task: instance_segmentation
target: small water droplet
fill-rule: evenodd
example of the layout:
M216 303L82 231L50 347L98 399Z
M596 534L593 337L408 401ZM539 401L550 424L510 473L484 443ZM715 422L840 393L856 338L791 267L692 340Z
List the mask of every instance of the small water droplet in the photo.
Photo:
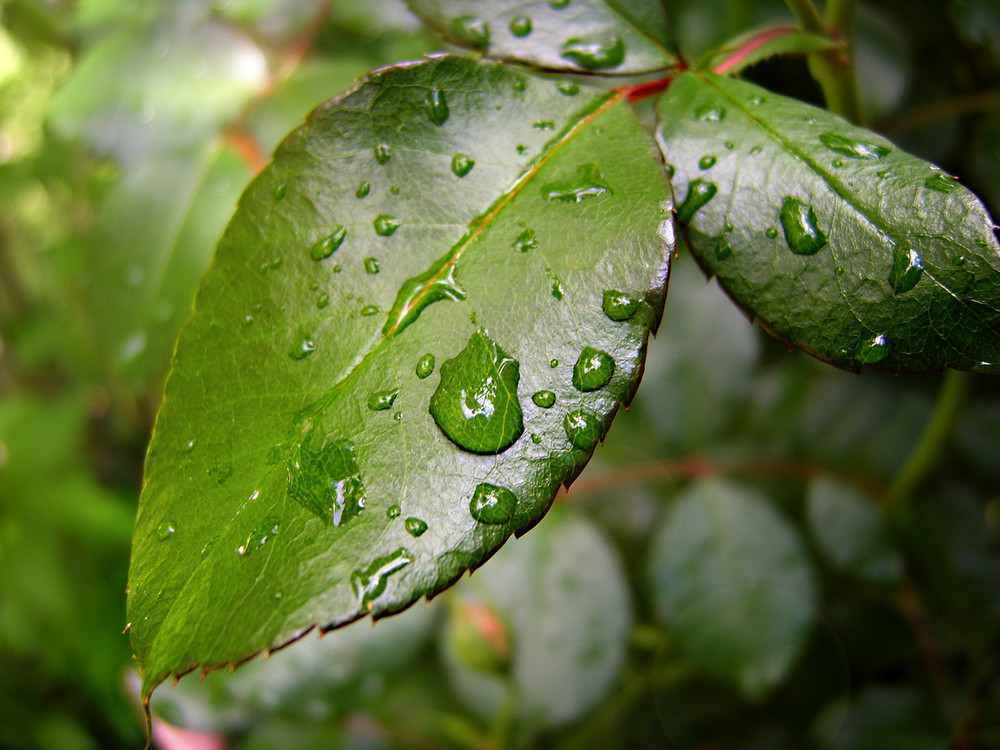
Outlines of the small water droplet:
M242 556L246 556L260 549L272 538L278 533L280 529L279 523L275 518L270 518L260 523L262 524L249 535L244 545L240 546L237 550L238 554Z
M539 444L542 442L542 438L537 434L532 433L534 434L531 434L531 440L533 444Z
M843 159L837 158L832 161L831 164L834 168L838 168L838 169L843 167L845 163Z
M427 523L420 519L415 517L410 517L404 520L404 527L409 534L414 537L420 537L428 528Z
M580 90L580 86L575 82L563 81L557 84L557 90L561 93L567 96L574 96L578 94Z
M370 316L375 315L379 313L379 308L374 305L367 305L362 307L360 311L360 315L365 316Z
M553 358L554 359L551 359L549 363L550 367L554 369L558 367L559 363L558 360Z
M517 390L520 374L518 361L510 356L481 329L473 334L463 350L442 365L440 382L430 400L430 413L445 435L460 448L478 454L496 454L508 449L523 434L523 416L517 395Z
M338 440L317 444L315 439L296 447L287 466L288 481L287 485L288 497L325 522L339 527L361 513L366 503L366 490L360 476L360 472L353 454L354 446L348 441Z
M532 401L539 407L547 409L552 407L556 402L556 396L554 392L547 390L540 390L533 394Z
M253 315L245 315L242 320L242 324L244 327L248 327L252 325L254 321Z
M290 351L291 358L297 360L302 360L316 350L316 343L307 337L303 337L301 340L295 343Z
M889 347L883 334L878 334L871 339L863 342L859 345L855 352L855 357L863 364L875 364L885 359L889 352Z
M168 520L161 523L157 530L157 536L160 542L170 539L176 530L176 523Z
M551 293L554 298L558 300L562 300L565 295L564 287L559 279L553 276L553 283L551 289Z
M435 358L433 354L428 353L419 358L415 368L415 373L418 378L424 379L431 375L435 368Z
M370 192L370 184L366 181L362 181L358 186L355 192L356 197L360 199L366 197Z
M880 144L872 141L860 139L833 132L825 132L819 136L819 140L828 148L835 152L851 158L867 160L875 160L883 158L891 152L892 148L887 145Z
M813 206L788 195L784 200L780 214L780 221L788 247L795 253L801 255L813 255L827 244L827 237L819 227L817 218Z
M574 178L551 183L542 187L542 194L545 199L552 202L579 203L585 199L608 196L613 194L613 189L603 180L603 175L596 164L590 163L579 167Z
M919 281L924 271L920 254L915 248L898 245L894 249L894 262L889 277L890 284L896 294L902 294L914 288Z
M316 307L319 309L323 309L328 306L329 302L329 295L326 293L321 293L316 299Z
M393 420L398 423L400 422L402 417L401 412L398 411L393 414Z
M566 8L570 4L570 0L549 0L549 4L553 9L560 10Z
M602 310L609 319L616 321L624 321L630 319L638 310L641 303L641 300L626 293L618 290L605 290L603 294L602 306Z
M526 152L527 148L524 144L519 144L516 146L516 150L519 155L523 155Z
M376 258L372 257L367 257L364 261L364 266L366 273L374 275L380 273L380 267L379 262Z
M522 92L526 90L527 84L526 77L519 75L513 78L512 87L516 92Z
M461 178L467 175L475 165L475 161L466 154L462 153L457 153L452 157L451 166L452 171L457 177Z
M391 236L399 227L401 222L394 216L386 214L379 214L373 221L374 228L377 235L385 237Z
M552 130L556 127L554 121L550 120L540 120L533 123L533 128L540 130Z
M572 38L563 44L560 55L564 59L574 63L587 70L600 70L613 68L621 65L625 57L625 48L620 38L616 34L609 37L598 39Z
M727 150L733 150L735 147L735 143L729 140L725 141L724 145Z
M845 269L841 266L837 266L835 270L835 275L840 276L844 275L845 271Z
M446 94L443 90L436 88L428 90L425 101L427 114L432 123L439 126L443 125L449 118L450 112L447 102Z
M951 176L940 172L936 172L925 180L925 187L938 192L946 193L950 193L954 191L958 185L957 181Z
M393 504L388 507L386 511L386 515L388 519L395 519L401 515L401 507L397 504Z
M723 235L716 238L715 247L714 249L716 258L720 262L726 260L732 256L733 250L731 245L726 237Z
M677 211L677 219L681 222L686 224L690 222L696 213L708 203L716 194L718 190L716 184L699 179L689 182L687 195Z
M602 429L600 417L593 412L585 409L582 409L567 413L564 419L564 428L570 442L575 448L586 451L590 451L600 442Z
M333 266L332 271L335 273L339 273L343 270L339 264Z
M374 411L383 411L391 408L399 393L399 388L378 391L371 394L367 402L368 408Z
M396 185L391 185L390 188L390 193L394 195L398 195L400 191L400 188Z
M493 525L507 523L512 517L517 504L517 498L511 490L488 483L481 483L476 487L470 503L470 513L477 522Z
M960 255L953 258L953 264L957 266L963 266L966 262L966 255Z
M193 450L196 445L196 440L192 439L185 444L184 448L184 452L189 453Z
M383 165L389 162L392 157L392 149L388 144L380 143L374 147L373 152L376 160L379 164Z
M695 116L697 120L704 122L720 122L725 118L727 110L723 106L716 104L708 104L698 108L695 112Z
M751 148L749 153L753 156L759 155L762 151L762 147L758 145Z
M512 34L517 37L524 37L530 34L532 30L532 19L526 15L518 15L513 18L509 24L509 28Z
M778 235L778 230L774 227L770 227L766 229L765 234L768 238L775 239Z
M584 346L574 367L572 378L573 385L582 392L590 392L604 387L611 379L614 373L616 365L615 360L607 353L588 346Z
M272 269L276 270L281 267L282 263L282 258L277 256L272 259L270 264Z
M713 155L705 155L700 159L699 164L700 169L705 170L709 169L715 165L717 161L717 157Z
M488 24L478 16L464 15L455 18L447 25L448 32L457 42L479 49L485 49L489 43L490 33Z
M759 106L766 101L765 97L761 96L756 96L750 99L750 104L753 106Z
M336 225L330 234L317 242L313 245L310 251L310 257L314 260L320 261L330 257L343 243L346 237L346 229L341 225Z
M231 465L217 465L209 469L207 473L211 476L214 476L219 485L223 485L232 475L234 470Z
M277 183L274 187L274 197L279 200L283 199L285 197L287 190L286 184L283 182Z
M371 602L383 593L387 587L388 577L412 563L414 558L409 551L404 548L400 548L389 554L377 558L366 568L354 572L351 577L352 586L362 605L368 609L372 609Z

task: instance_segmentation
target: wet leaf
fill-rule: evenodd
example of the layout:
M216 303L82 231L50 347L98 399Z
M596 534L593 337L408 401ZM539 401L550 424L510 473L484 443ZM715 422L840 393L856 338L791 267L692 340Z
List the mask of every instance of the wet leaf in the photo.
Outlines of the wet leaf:
M647 337L661 313L672 234L667 187L649 139L619 94L590 91L563 97L553 83L493 64L446 56L376 72L353 91L320 107L277 150L274 161L246 190L198 293L195 313L181 334L149 453L134 541L128 607L133 645L147 693L168 675L240 662L261 650L278 647L314 627L333 628L368 614L382 617L443 589L543 516L559 486L572 481L638 381ZM604 386L584 393L573 385L574 364L588 345L615 359L614 374ZM601 307L608 288L640 300L630 318L614 320ZM592 442L572 441L565 423L569 413L584 415ZM464 176L452 172L453 155L465 152L476 164ZM531 399L540 389L553 392L556 404L544 409ZM530 227L538 245L523 252L517 240ZM331 252L313 253L314 247L336 235ZM157 531L166 520L174 530L162 542Z

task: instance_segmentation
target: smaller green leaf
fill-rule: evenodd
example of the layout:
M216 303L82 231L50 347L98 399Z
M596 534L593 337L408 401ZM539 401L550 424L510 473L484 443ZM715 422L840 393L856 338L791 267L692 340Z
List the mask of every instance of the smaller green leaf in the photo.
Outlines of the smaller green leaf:
M734 75L769 58L781 55L804 55L832 49L838 46L838 42L830 37L805 32L793 25L787 25L755 30L741 35L702 56L698 61L697 68L703 70L710 70L720 74Z

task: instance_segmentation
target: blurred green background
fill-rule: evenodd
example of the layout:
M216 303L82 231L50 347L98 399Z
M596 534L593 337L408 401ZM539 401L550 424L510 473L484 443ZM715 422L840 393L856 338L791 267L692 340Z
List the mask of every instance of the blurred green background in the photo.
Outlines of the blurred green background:
M1000 747L1000 381L971 376L957 382L963 401L913 493L891 510L884 498L935 409L943 377L841 373L787 349L751 326L680 250L661 333L652 346L643 387L583 476L540 526L441 598L373 626L364 623L304 642L237 670L160 688L153 710L183 734L160 722L154 741L162 748L641 748L987 749ZM396 0L0 0L0 748L141 748L144 736L124 623L124 589L143 458L173 343L210 255L241 191L280 140L309 110L372 68L447 49ZM1000 216L1000 5L994 0L862 1L857 40L858 73L871 126L958 176ZM752 27L791 19L781 0L680 0L666 3L678 47L690 58ZM820 96L801 59L783 58L754 67L748 77L779 92L816 102Z

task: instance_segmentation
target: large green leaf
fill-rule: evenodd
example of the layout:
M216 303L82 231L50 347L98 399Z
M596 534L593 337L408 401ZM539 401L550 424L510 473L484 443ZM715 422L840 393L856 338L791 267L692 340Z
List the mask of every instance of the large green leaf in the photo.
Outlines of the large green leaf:
M856 371L866 364L895 370L1000 369L1000 252L989 215L975 196L949 176L872 133L826 112L745 83L705 73L679 76L659 105L661 146L674 171L679 220L686 226L692 249L706 274L714 275L736 302L775 334L836 365Z
M660 3L640 0L535 0L520 2L513 0L485 3L475 0L408 0L409 6L431 26L438 30L453 42L482 51L491 57L525 63L547 69L568 70L606 74L632 74L664 69L676 63L671 47L664 10Z
M147 693L168 675L242 661L262 649L277 647L315 626L334 627L365 615L383 616L442 589L542 517L558 487L576 476L639 379L646 340L662 309L672 237L670 194L653 144L619 93L563 92L556 84L496 65L447 56L375 72L355 90L320 107L278 149L273 163L247 189L198 293L195 313L181 334L150 449L134 539L128 608L133 645Z

